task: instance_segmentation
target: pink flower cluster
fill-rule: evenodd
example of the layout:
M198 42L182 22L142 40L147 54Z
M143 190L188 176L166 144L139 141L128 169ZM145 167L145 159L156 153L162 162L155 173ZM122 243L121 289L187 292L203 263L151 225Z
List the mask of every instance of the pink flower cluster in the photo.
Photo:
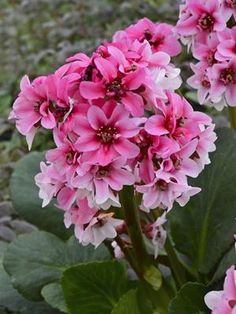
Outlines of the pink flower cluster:
M21 81L21 91L13 106L10 118L15 120L19 132L25 135L30 148L35 134L40 127L52 130L56 147L46 152L46 162L41 162L41 172L35 177L36 183L40 190L39 195L45 207L54 197L57 201L57 206L65 211L65 227L75 225L75 235L84 246L90 243L97 246L106 239L113 239L119 234L128 244L125 222L116 216L120 205L119 194L125 185L134 185L135 196L139 194L142 201L140 208L146 212L159 207L165 212L171 209L175 200L181 205L186 204L191 196L198 193L200 189L188 185L188 177L196 177L209 162L209 153L215 149L214 144L216 137L211 119L203 113L194 112L190 104L173 91L181 85L180 72L171 62L171 57L180 53L180 44L174 36L173 27L167 24L153 23L145 18L136 24L116 33L112 42L100 45L91 57L79 53L68 59L66 64L49 76L37 78L31 83L26 75ZM162 248L165 237L165 232L162 226L165 222L165 214L153 223L142 222L143 231L147 238L151 239L155 248L155 257Z
M225 282L224 283L224 290L220 291L212 291L208 293L205 297L205 302L208 307L212 310L211 314L235 314L236 312L236 273L235 266L231 266L228 270L226 274Z
M236 27L227 27L227 23L230 19L230 25L236 25L235 21L236 13L236 2L233 0L187 0L180 6L180 17L176 27L177 31L181 37L183 42L185 42L192 46L192 52L194 57L198 60L198 64L192 64L191 68L194 74L188 81L189 85L198 91L198 97L200 104L206 103L211 106L221 111L225 106L236 106Z

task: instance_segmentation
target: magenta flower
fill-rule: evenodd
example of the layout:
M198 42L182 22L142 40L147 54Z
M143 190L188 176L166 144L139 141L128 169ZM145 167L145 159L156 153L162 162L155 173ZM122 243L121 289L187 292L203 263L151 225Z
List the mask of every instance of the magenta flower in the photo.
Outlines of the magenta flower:
M29 148L30 147L38 127L42 126L43 128L52 129L56 127L58 123L64 122L64 120L72 110L73 103L69 95L70 86L74 80L79 79L77 74L62 78L55 74L47 77L40 77L35 79L31 84L27 76L24 76L21 81L21 92L13 105L13 109L8 118L16 120L16 125L20 133L26 136Z
M186 0L186 4L182 6L179 20L176 27L178 33L182 36L192 36L204 32L206 35L214 31L222 31L226 26L226 22L224 18L221 13L220 6L220 0Z
M113 38L115 42L119 42L122 40L129 40L143 42L147 41L150 45L153 52L161 51L165 52L171 56L177 56L181 51L181 46L177 39L174 35L174 26L164 23L154 23L147 18L140 19L136 24L130 26L126 29L124 31L120 31L115 34Z
M205 297L205 302L208 307L212 310L212 314L235 314L236 312L236 271L234 266L231 266L228 270L226 274L226 276L224 284L224 290L222 291L213 291L208 293Z
M81 117L78 124L76 131L80 137L76 143L76 147L82 152L84 152L84 160L88 161L91 163L97 163L103 166L105 166L117 157L122 156L128 159L136 157L139 153L139 148L129 140L139 132L139 128L135 124L135 120L129 117L129 113L124 109L123 105L117 105L110 117L105 113L103 109L96 106L91 106L89 109L86 117Z
M98 70L100 74L101 79L97 81L82 81L80 85L80 92L82 96L86 99L90 100L101 99L105 101L114 100L119 103L122 103L125 107L132 115L137 116L142 116L144 109L144 101L138 90L145 89L145 81L146 73L144 69L138 69L125 75L117 70L113 63L106 59L100 57L95 59L95 63Z

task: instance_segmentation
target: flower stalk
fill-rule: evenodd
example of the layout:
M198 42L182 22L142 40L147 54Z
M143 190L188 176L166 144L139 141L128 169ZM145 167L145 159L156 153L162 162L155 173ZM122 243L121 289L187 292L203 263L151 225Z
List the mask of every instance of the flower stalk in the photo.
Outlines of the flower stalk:
M125 221L131 241L133 246L134 254L139 269L137 275L142 278L143 278L145 271L151 264L151 260L148 254L144 241L141 228L139 216L139 212L134 196L134 190L132 186L125 186L120 194L120 198L122 206L124 210Z

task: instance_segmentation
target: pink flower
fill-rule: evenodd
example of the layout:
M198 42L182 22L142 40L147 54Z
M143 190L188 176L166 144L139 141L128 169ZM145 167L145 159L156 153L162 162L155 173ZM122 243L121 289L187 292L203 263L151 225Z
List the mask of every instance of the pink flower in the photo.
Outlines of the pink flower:
M236 4L235 0L221 0L222 4L222 8L221 9L222 13L224 16L226 20L227 22L233 14L235 20L236 18Z
M208 68L205 67L203 63L199 63L197 64L190 64L191 68L194 73L194 75L190 77L187 81L188 84L195 89L197 89L197 93L198 99L200 104L204 104L210 98L211 84L210 80L208 76Z
M13 110L10 114L9 119L13 119L16 120L16 126L20 133L26 136L29 148L31 148L32 142L37 129L37 128L41 126L47 129L54 129L58 123L62 122L67 114L71 111L72 103L69 94L69 87L72 81L78 77L77 75L65 78L61 78L55 75L52 75L47 77L37 77L31 84L27 76L24 76L21 81L21 91L13 106Z
M151 116L147 121L145 125L145 130L150 134L160 136L167 135L176 140L184 144L188 141L197 136L200 130L201 124L210 125L212 120L206 115L202 113L198 112L194 112L190 104L185 99L174 93L168 92L166 97L168 98L167 103L161 101L156 104L160 111L160 114Z
M96 248L106 239L113 239L117 236L116 228L120 226L120 225L124 222L120 219L113 218L113 213L101 213L94 217L93 217L89 224L85 229L82 236L81 243L84 245L93 244Z
M176 28L178 33L182 36L192 36L196 35L200 33L204 33L207 35L214 31L222 31L226 26L226 22L221 13L220 6L220 0L186 0L186 4L181 7L180 18L177 24Z
M110 117L105 113L103 109L96 106L91 106L88 111L87 117L81 117L78 124L76 131L80 136L76 144L79 150L86 153L84 156L84 160L94 163L98 163L104 167L117 157L122 156L128 159L136 157L139 152L139 148L133 143L129 139L133 137L138 133L139 129L132 118L129 118L129 115L122 105L117 105L112 113Z
M227 102L229 106L235 106L236 104L236 57L229 62L224 62L219 64L215 64L209 71L209 78L211 82L211 98L213 102L219 102L222 97L225 97L226 101Z
M201 189L188 186L185 176L177 174L173 175L160 170L155 173L155 179L151 183L144 185L137 186L136 189L139 192L143 194L141 209L148 213L150 209L161 208L165 210L170 210L173 206L175 199L182 207L188 202L190 197L200 192Z
M154 223L145 225L144 230L146 236L152 240L152 242L154 249L154 257L157 258L157 257L162 249L163 250L165 243L167 235L167 233L163 226L167 221L165 212L161 217L157 218L157 219Z
M236 312L236 273L235 266L231 266L228 270L226 274L226 276L224 284L224 290L222 291L213 291L208 293L205 297L205 302L208 307L212 310L212 314L235 314Z
M47 161L53 164L55 168L62 177L65 177L67 182L70 183L73 177L80 166L79 160L81 155L79 151L75 147L75 142L77 138L77 136L74 140L74 142L70 140L68 136L62 132L55 130L54 133L54 140L57 146L57 148L53 149L47 151L46 156Z
M114 35L113 39L118 42L125 39L129 39L133 41L137 40L141 42L147 41L152 48L153 52L161 51L165 52L171 56L176 56L181 52L181 48L180 44L177 39L174 35L174 27L168 24L164 23L154 23L147 18L140 19L136 24L130 26L123 31L119 31Z
M39 196L43 201L42 207L44 207L49 204L53 197L57 195L57 194L65 184L65 178L63 177L58 173L53 165L48 165L44 162L41 162L40 165L41 173L37 174L35 177L35 181L36 185L40 188L39 195Z
M90 193L88 196L90 202L88 203L105 209L107 209L112 205L115 207L120 207L119 199L117 192L121 191L124 185L133 185L135 181L134 175L130 171L126 169L126 159L121 157L117 159L109 164L105 166L95 165L85 165L86 171L83 172L82 175L78 174L78 176L74 178L73 185L80 189L87 189Z
M236 27L231 28L233 29L225 29L224 31L220 32L217 34L219 39L219 44L217 48L216 57L217 60L222 61L229 61L232 59L236 57Z
M82 81L80 85L80 92L83 97L88 100L94 100L99 99L104 101L113 100L124 105L127 110L134 116L142 116L144 109L144 102L142 96L140 95L140 91L145 88L146 73L145 69L137 69L129 73L125 74L119 71L119 70L112 62L107 59L100 57L93 59L98 73L97 77L95 81Z
M64 217L64 221L66 228L68 228L72 225L76 226L75 227L75 234L77 238L82 241L82 239L85 227L88 225L98 211L98 209L94 207L90 208L88 204L88 202L86 198L79 200L77 198L76 204L70 208L66 210L65 211Z
M218 62L216 56L217 49L220 41L219 40L217 34L220 34L218 33L212 33L211 36L207 36L207 37L198 35L198 41L196 41L192 48L192 52L194 57L200 61L202 65L206 67L210 67L214 64Z

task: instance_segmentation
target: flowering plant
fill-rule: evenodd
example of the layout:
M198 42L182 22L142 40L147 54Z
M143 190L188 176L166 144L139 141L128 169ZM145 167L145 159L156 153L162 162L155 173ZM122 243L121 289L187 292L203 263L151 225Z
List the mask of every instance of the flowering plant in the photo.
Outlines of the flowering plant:
M208 231L210 224L219 224L218 206L222 206L215 193L214 198L206 193L214 183L215 173L214 166L222 167L221 154L215 153L213 167L203 170L211 162L208 154L216 150L215 142L217 138L211 117L201 111L195 111L187 99L178 93L181 86L180 69L176 68L172 59L182 52L177 33L192 47L193 55L201 62L191 67L195 73L187 82L198 90L199 103L203 103L207 100L218 109L222 104L232 106L236 103L234 88L234 47L234 28L226 29L226 22L235 13L233 1L186 1L181 7L181 14L176 28L166 23L155 23L146 18L115 34L112 41L101 44L91 56L79 53L67 59L65 64L50 75L38 77L31 82L27 75L22 78L20 86L21 90L13 105L9 118L15 121L18 131L25 136L30 150L37 131L43 128L52 131L55 147L46 152L44 161L40 161L40 171L35 177L43 207L47 208L53 202L58 210L63 211L65 228L73 226L75 237L73 249L85 252L93 245L96 252L106 245L116 260L127 260L134 289L130 288L122 264L115 262L91 263L68 267L85 260L77 257L65 263L67 269L59 285L58 278L43 278L34 291L36 300L40 291L47 302L49 288L61 297L63 288L63 305L53 304L56 308L71 313L125 313L125 307L131 306L131 313L207 313L207 306L215 313L232 313L236 312L235 271L233 265L227 273L224 292L207 292L231 263L235 252L231 250L235 225L232 216L234 207L227 210L227 219L232 220L223 240L219 239L219 246L211 264L206 259L206 250L209 246ZM218 132L222 150L227 149L236 138L229 130ZM190 291L199 293L199 300L188 301L183 298L189 295L194 298ZM56 243L55 239L47 240L47 235L43 233L38 237L45 243ZM108 300L99 300L101 293L92 285L99 285ZM16 275L14 268L6 262L6 268L11 275ZM24 291L24 285L18 276L15 284ZM68 243L65 260L71 254L72 244ZM145 301L142 306L139 301L139 294L145 295ZM230 159L228 169L222 170L230 175ZM45 285L55 281L57 286ZM84 247L76 248L77 241ZM218 233L223 230L220 224Z

